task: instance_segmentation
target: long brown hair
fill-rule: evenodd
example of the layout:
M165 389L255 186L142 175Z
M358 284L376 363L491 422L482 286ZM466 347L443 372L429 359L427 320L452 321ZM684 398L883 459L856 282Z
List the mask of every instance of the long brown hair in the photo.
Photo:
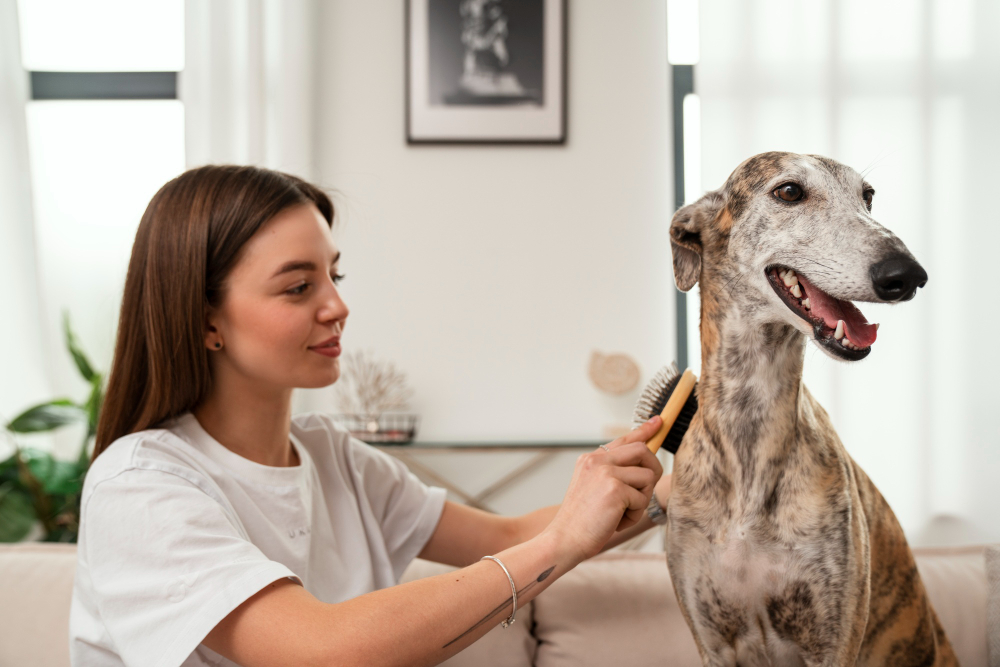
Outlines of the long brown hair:
M334 209L330 198L320 189L292 175L257 167L210 165L189 170L164 185L151 200L138 226L126 278L114 355L105 398L98 421L93 460L118 438L151 427L193 408L205 397L212 383L205 340L207 308L221 305L226 279L238 260L243 246L264 223L291 206L312 203L332 226Z

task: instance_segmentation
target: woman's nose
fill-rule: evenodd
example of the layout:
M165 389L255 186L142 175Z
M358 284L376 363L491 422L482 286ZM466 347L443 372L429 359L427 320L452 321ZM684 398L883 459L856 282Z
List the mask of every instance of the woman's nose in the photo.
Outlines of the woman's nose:
M327 287L329 291L323 304L318 314L318 319L324 322L334 320L345 320L349 313L349 309L337 290L335 286L331 283Z

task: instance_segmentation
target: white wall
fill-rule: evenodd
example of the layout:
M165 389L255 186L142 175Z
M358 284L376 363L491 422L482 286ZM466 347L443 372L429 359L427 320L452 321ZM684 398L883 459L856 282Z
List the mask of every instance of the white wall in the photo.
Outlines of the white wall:
M637 392L618 400L602 396L589 382L586 371L591 349L627 352L641 363L644 379L674 358L673 294L667 226L671 212L670 129L664 2L572 2L569 13L569 142L562 147L406 146L404 127L404 3L393 0L321 2L317 164L318 182L339 190L339 236L346 279L342 290L352 310L344 339L345 349L368 348L405 370L417 394L413 406L422 416L422 440L600 439L604 425L628 421ZM301 407L333 410L329 391L317 391L300 402Z

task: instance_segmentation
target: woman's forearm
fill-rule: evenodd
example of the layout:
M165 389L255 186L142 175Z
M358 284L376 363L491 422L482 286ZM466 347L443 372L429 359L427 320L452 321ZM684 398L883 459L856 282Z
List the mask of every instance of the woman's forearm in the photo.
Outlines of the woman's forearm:
M551 522L558 512L560 504L544 507L526 514L510 518L515 527L511 532L512 545L522 543L533 538L541 533Z
M511 587L505 572L496 562L486 560L455 571L372 592L341 603L327 604L317 601L299 587L284 585L281 597L248 607L247 614L268 614L273 623L261 625L260 618L243 618L247 632L240 631L238 614L220 624L205 640L205 645L248 667L288 664L327 664L435 665L462 650L511 615ZM548 532L497 554L515 581L520 609L560 576L577 564L559 545L559 539ZM312 601L304 604L304 596Z
M502 568L495 562L487 560L450 573L379 591L366 597L360 614L381 614L386 623L359 623L359 628L403 626L395 629L396 639L383 643L382 651L371 645L369 640L363 640L357 648L365 657L354 664L414 665L421 664L437 664L465 648L509 617L512 608L510 583ZM523 607L554 581L578 564L559 553L555 541L545 534L496 554L510 572L517 590L518 605L524 622ZM414 622L408 622L406 618L415 608L424 610ZM351 609L351 619L360 611ZM402 653L399 646L407 646Z

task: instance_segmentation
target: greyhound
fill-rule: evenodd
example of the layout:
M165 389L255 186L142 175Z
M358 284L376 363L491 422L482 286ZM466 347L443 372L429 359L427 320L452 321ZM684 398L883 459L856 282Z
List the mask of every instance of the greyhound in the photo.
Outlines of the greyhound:
M931 605L899 523L884 498L844 448L827 414L802 383L805 340L809 339L834 360L856 361L869 356L878 325L870 324L851 301L892 302L909 300L928 278L901 240L871 217L873 189L855 170L823 156L770 152L745 160L721 187L675 212L670 231L675 281L683 292L701 283L702 376L697 389L699 407L675 457L673 489L668 503L667 560L675 591L705 666L819 665L957 665L956 657Z

